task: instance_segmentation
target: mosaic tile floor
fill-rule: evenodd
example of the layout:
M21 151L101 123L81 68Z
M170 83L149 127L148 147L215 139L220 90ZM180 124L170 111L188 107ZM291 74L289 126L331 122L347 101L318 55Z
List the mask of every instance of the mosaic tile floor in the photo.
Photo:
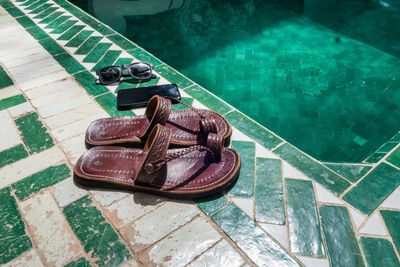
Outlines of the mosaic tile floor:
M6 266L274 266L399 266L400 236L400 147L396 138L384 157L373 164L322 164L264 128L112 30L64 0L0 0L0 135L0 263ZM178 201L141 193L129 193L76 187L72 179L72 166L85 150L84 133L90 122L100 117L143 114L145 109L121 112L116 109L114 91L128 87L150 85L127 81L116 87L94 86L93 70L109 64L141 60L154 63L158 78L151 82L157 84L173 82L179 84L184 101L198 107L211 109L225 115L234 128L231 146L241 153L243 163L240 176L234 187L220 195L205 199ZM176 105L173 109L182 109L183 105Z

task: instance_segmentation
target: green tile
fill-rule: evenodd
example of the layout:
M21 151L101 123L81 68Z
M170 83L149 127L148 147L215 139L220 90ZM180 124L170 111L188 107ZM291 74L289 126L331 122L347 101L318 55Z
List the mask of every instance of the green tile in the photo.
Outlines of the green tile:
M107 38L123 49L126 50L128 50L135 49L137 46L129 40L122 36L118 34L115 34L107 36Z
M14 7L14 4L9 0L0 0L0 4L4 9L5 7L5 9Z
M20 104L26 102L26 101L25 97L21 94L0 100L0 110L1 110Z
M62 24L52 31L49 33L54 34L61 34L66 31L79 21L76 20L68 20L66 21Z
M164 78L168 80L169 82L177 84L180 89L183 89L193 84L193 82L188 79L174 70L172 68L165 64L159 65L157 67L155 63L156 68L155 66L154 70L157 72ZM154 64L154 63L149 60L146 60L146 58L137 58L139 57L134 55L136 54L130 52L134 57L142 61L146 62L150 62ZM136 51L137 49L133 50L131 51Z
M46 169L23 179L12 185L12 187L15 191L16 196L21 200L22 200L31 195L39 191L43 188L45 188L55 184L63 180L71 175L71 171L66 164L60 164L62 165L52 166Z
M90 262L86 260L86 259L82 257L82 258L79 259L69 263L69 264L64 265L64 267L89 267L91 266Z
M44 27L47 29L54 29L58 27L63 23L70 18L72 17L70 16L62 16L53 21L49 24L46 26Z
M39 40L39 42L50 54L54 56L58 54L64 53L65 51L56 41L51 38L47 38L45 39Z
M236 110L225 115L225 118L235 127L240 131L244 133L251 138L266 148L269 149L275 148L279 144L283 142L281 139L268 130L246 116Z
M282 161L278 159L256 158L256 176L255 199L255 217L257 221L276 224L285 224L285 213L283 193L282 166Z
M117 59L119 55L120 55L122 51L110 50L108 50L104 56L92 69L92 71L95 71L107 66L113 65L113 64Z
M381 163L359 182L359 183L343 196L343 199L351 204L358 209L364 213L369 215L400 185L400 171L397 169L385 163Z
M137 88L142 87L153 86L157 85L160 79L159 75L158 77L157 75L155 79L152 79L143 81L139 81L139 85L138 83Z
M204 197L206 198L195 199L195 201L198 206L206 215L210 216L216 212L218 211L229 203L229 200L223 195L212 195L214 196Z
M285 183L288 217L290 246L293 253L305 256L316 257L325 257L325 253L321 235L320 226L312 182L310 181L290 179L285 179Z
M25 144L28 148L31 153L39 152L52 147L54 143L51 137L42 123L38 118L38 113L31 113L26 115L15 120L15 122L22 136L23 140Z
M0 68L0 89L3 88L10 86L14 84L10 77L9 77L7 73L1 65Z
M171 108L172 111L178 110L182 110L190 108L188 107L187 106L180 103L176 103L172 105ZM181 97L181 101L190 105L192 105L194 100L193 98L185 97Z
M212 216L212 218L221 228L257 266L281 266L279 267L288 266L301 266L276 243L268 236L247 216L238 208L235 205L231 204Z
M65 207L63 211L67 220L75 234L82 244L84 249L95 262L97 264L101 266L117 266L131 257L129 251L121 241L111 225L106 220L101 213L93 203L90 197L86 196Z
M11 7L13 8L9 8L8 7L7 12L14 17L18 17L26 15L20 10L20 9L16 7Z
M97 63L103 56L106 52L111 46L113 44L109 43L99 43L83 60L83 62L88 63Z
M96 79L90 72L86 71L82 71L73 75L76 81L78 81L85 89L89 94L95 96L104 93L109 92L108 88L102 85L96 85Z
M76 36L65 45L67 47L79 47L94 31L87 30L83 30Z
M147 52L143 49L139 48L134 48L136 49L128 50L127 52L140 61L145 62L152 63L156 67L162 64L162 62ZM175 71L168 67L169 68L166 67L164 71L166 73L170 73L171 77L173 76L171 75L177 75L177 79L182 79L182 82L186 82L184 78L182 77L178 77L180 76L179 74L175 74ZM163 68L160 68L160 70L163 70ZM190 85L186 85L185 87L189 86ZM176 83L178 82L173 82Z
M332 267L343 266L364 266L359 246L355 236L349 214L346 208L341 206L322 206L319 208L322 227L325 238L327 249L329 256L330 263Z
M110 92L105 94L104 94L97 97L95 99L103 108L109 115L113 117L126 116L134 116L135 114L130 110L118 111L117 106L116 96Z
M85 26L83 25L77 25L72 27L60 36L57 40L61 40L66 41L71 39L72 38L82 30Z
M25 158L29 156L28 152L27 152L22 144L21 144L19 145L18 145L2 151L0 153L0 168L6 165L10 164L19 160Z
M394 251L392 244L388 240L379 238L361 237L360 242L367 264L367 266L372 267L379 267L383 266L388 267L396 267L400 266L400 263Z
M17 204L15 200L11 195L11 191L9 187L0 190L0 238L1 242L0 249L0 264L4 264L12 260L31 248L32 244L29 238L25 232L25 226L21 216L18 210Z
M347 179L352 182L356 182L368 172L372 167L372 166L357 164L336 164L324 163L324 165Z
M400 211L386 210L380 210L380 212L384 220L386 227L387 228L395 246L398 252L400 252L400 233L399 229L400 221Z
M398 148L389 155L386 159L386 161L387 161L398 167L400 167L400 147Z
M32 17L35 19L43 19L45 18L54 12L59 8L57 7L49 7L49 8L37 15L38 16Z
M45 39L49 37L49 35L39 27L38 26L34 26L27 29L26 29L36 40L40 40Z
M28 1L27 1L23 3L20 5L21 7L26 6L28 6L38 1L39 0L30 0Z
M38 1L25 9L25 11L31 10L32 11L28 13L30 14L38 14L43 11L52 6L54 5L50 3L46 4L45 3L49 0L46 0L42 1Z
M89 38L79 47L79 49L74 53L77 55L87 55L97 44L103 37L97 36L93 36Z
M285 143L272 152L276 153L294 167L300 170L309 177L321 184L331 191L337 195L341 194L342 192L350 186L350 183L336 174L334 173L324 166L315 161L311 158L302 152L296 149L292 146L286 143Z
M38 22L38 24L48 24L54 21L61 16L64 12L60 11L59 11L52 13L52 14Z
M239 177L237 181L231 189L227 193L232 196L251 197L254 195L254 189L255 167L255 142L239 141L232 141L231 147L237 151L240 155L241 159L241 167Z
M36 25L35 22L34 22L28 17L26 16L22 16L15 19L25 28L31 27Z
M79 62L68 53L64 53L54 56L54 58L60 65L64 67L67 72L71 74L81 71L85 69Z
M221 114L225 114L232 110L232 108L221 100L211 94L204 89L197 85L194 85L184 90L185 92L186 93L193 97L201 103L210 109L216 112Z
M119 58L115 63L115 65L119 65L130 64L133 60L133 58Z

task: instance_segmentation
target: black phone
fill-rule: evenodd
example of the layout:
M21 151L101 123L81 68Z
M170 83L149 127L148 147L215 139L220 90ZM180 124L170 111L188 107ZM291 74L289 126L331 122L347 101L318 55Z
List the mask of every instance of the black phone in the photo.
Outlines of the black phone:
M164 97L171 97L180 100L181 98L178 88L177 84L164 84L166 85L161 85L144 87L128 89L120 90L117 93L117 106L118 110L124 110L139 107L146 107L149 101L154 95L158 95Z

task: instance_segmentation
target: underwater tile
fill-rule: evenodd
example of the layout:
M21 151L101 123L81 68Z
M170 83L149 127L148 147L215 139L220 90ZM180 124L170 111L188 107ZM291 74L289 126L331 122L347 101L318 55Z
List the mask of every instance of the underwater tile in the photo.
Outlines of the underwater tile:
M79 47L81 44L85 42L94 31L88 30L84 30L79 33L64 46L69 47Z
M261 266L301 266L293 258L268 236L247 216L238 208L234 204L230 204L212 216L212 218L221 228L238 246L256 265Z
M96 84L96 78L88 71L83 71L73 75L76 81L80 83L82 87L84 87L88 94L95 96L104 93L109 92L109 91L106 86Z
M398 148L389 155L386 159L386 161L387 161L400 168L400 147Z
M41 40L49 37L49 35L39 27L38 26L34 26L26 29L36 40Z
M87 55L100 41L103 37L97 36L91 36L83 43L75 53L77 55Z
M36 26L36 23L32 21L29 17L25 16L22 16L15 19L25 28L32 27L32 26Z
M79 21L76 20L68 20L66 21L49 33L52 34L61 34L68 30L70 28Z
M12 187L15 191L16 196L21 200L22 200L31 195L39 191L43 188L48 187L57 183L72 175L71 174L71 171L66 164L60 164L62 165L52 166L46 169L23 179L12 185Z
M0 100L0 110L6 109L13 106L26 102L25 96L21 94Z
M223 195L218 194L220 195L215 195L203 198L196 199L194 200L199 208L207 215L210 216L225 206L229 203L229 200Z
M126 116L132 116L136 115L130 110L127 110L121 111L117 109L117 99L115 95L110 92L105 94L104 94L97 97L95 99L103 108L109 115L113 117Z
M82 244L85 250L95 262L97 264L102 265L115 266L120 264L131 257L130 253L113 228L94 204L92 200L89 196L85 196L65 207L63 211L66 218L73 231Z
M364 161L364 162L369 163L376 163L382 159L386 154L386 153L385 153L378 152L374 153L365 160Z
M96 71L104 67L106 67L112 65L121 53L123 51L109 50L105 53L105 54L103 58L92 68L92 71Z
M24 158L28 157L29 155L25 148L22 144L18 144L20 145L17 145L8 149L4 150L0 152L0 168L4 166L12 163Z
M63 266L66 267L90 267L92 266L89 261L82 257L77 260L71 262Z
M343 196L343 199L365 214L371 214L400 184L400 171L397 169L385 163L381 163L365 177L354 187Z
M273 152L279 155L290 164L294 167L302 171L306 175L310 178L321 184L331 191L337 195L341 193L350 186L349 182L337 175L324 166L315 161L305 154L292 146L286 143L279 147L275 150Z
M395 246L398 252L400 252L400 233L399 229L400 221L400 211L386 210L380 210L380 212L387 228Z
M177 84L180 89L183 89L193 84L193 82L188 79L174 70L166 64L161 64L153 69L157 72L163 77L169 81L169 82ZM137 58L134 54L130 53L136 58Z
M162 62L153 56L151 55L143 49L139 48L134 48L136 49L128 50L127 52L140 61L154 64L155 68L156 67L163 63ZM158 69L157 72L159 72L160 73Z
M71 17L66 15L67 16L63 16L59 17L46 26L45 25L45 29L54 29L58 27Z
M49 8L37 15L38 16L32 17L35 19L43 19L45 18L54 12L59 8L57 7L49 7Z
M63 66L68 73L73 74L77 72L81 71L85 69L79 62L68 53L63 53L55 56L54 55L54 59L62 66Z
M3 88L10 86L14 84L13 82L6 72L2 66L0 66L0 89Z
M225 117L229 122L233 126L266 148L270 150L274 148L278 145L284 141L278 137L268 130L246 116L242 114L237 111L233 111L225 115Z
M83 59L83 62L88 63L95 63L99 61L100 59L112 45L111 43L99 43L96 47L92 49L88 55Z
M256 158L256 176L255 199L255 221L278 224L285 224L285 211L283 195L282 165L282 161L278 159Z
M195 98L198 101L210 109L216 112L221 114L225 114L232 110L233 108L228 105L221 100L211 94L204 89L197 85L195 85L185 89L184 92Z
M52 13L52 14L38 22L38 24L48 24L54 21L61 16L64 12L60 11L59 11Z
M386 153L390 152L398 143L399 142L389 142L385 143L382 147L381 146L377 152Z
M60 36L57 40L61 40L66 41L71 39L72 38L82 30L85 26L83 25L76 25L72 27Z
M333 267L342 266L344 262L348 266L364 266L359 246L355 236L350 217L346 208L341 206L322 206L319 208L322 227L325 238L328 253L331 266Z
M115 34L107 36L107 38L123 49L126 50L128 50L135 49L137 46L129 40L119 34Z
M251 197L254 195L254 189L255 167L255 143L246 141L232 141L231 147L237 151L241 157L241 168L238 180L236 182L233 186L227 193L227 194L232 196Z
M285 184L287 205L289 232L289 236L291 252L305 256L321 258L325 256L324 246L322 241L318 214L313 186L311 181L292 179L285 179Z
M368 172L372 167L372 166L357 164L336 164L324 163L324 165L347 179L352 182L356 182Z
M64 53L65 51L56 41L51 38L47 38L45 39L39 40L39 43L53 56L54 56L58 54Z
M31 153L39 152L47 149L53 146L54 144L52 137L48 133L46 128L39 119L37 113L30 113L19 118L15 120L15 122L23 138L23 140L26 145Z
M380 266L391 267L400 266L400 263L394 251L392 244L386 239L366 237L360 237L360 242L364 255L366 262L369 267L382 267Z
M25 232L25 226L15 200L11 195L11 191L9 187L0 190L0 235L0 239L2 243L0 247L0 263L3 264L8 262L17 257L32 247L32 243L30 239Z

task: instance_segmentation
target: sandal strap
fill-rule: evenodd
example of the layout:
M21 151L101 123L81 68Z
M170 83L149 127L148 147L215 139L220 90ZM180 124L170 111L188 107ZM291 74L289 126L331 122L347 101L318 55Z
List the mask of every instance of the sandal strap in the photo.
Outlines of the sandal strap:
M168 120L171 110L171 100L166 98L155 95L150 100L147 106L145 113L145 115L150 122L145 133L140 137L143 138L147 138L153 129L157 124L164 125L165 125Z

